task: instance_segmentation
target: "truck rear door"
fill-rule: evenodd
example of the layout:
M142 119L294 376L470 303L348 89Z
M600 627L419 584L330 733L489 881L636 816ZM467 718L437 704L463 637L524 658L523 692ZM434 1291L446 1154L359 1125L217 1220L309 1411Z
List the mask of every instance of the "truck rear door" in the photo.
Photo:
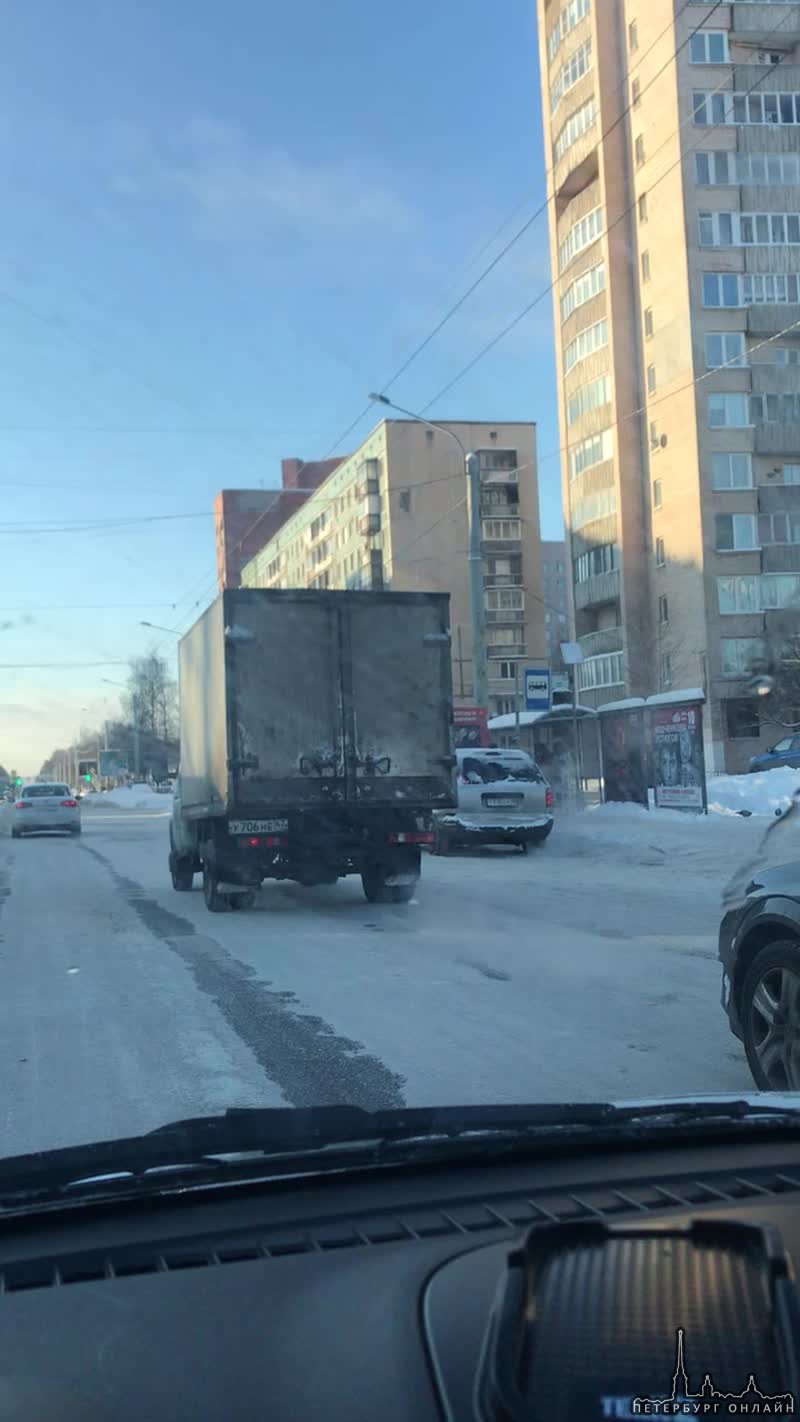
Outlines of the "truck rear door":
M339 625L336 607L331 603L277 594L273 599L251 600L241 594L231 599L232 626L226 629L229 698L228 715L229 770L232 790L231 801L238 812L270 804L296 805L340 802L346 796L339 661Z
M388 804L400 809L404 803L447 806L455 803L451 742L450 643L446 621L446 599L424 596L392 603L392 596L355 595L344 612L343 640L348 654L343 659L343 671L348 797L362 803Z

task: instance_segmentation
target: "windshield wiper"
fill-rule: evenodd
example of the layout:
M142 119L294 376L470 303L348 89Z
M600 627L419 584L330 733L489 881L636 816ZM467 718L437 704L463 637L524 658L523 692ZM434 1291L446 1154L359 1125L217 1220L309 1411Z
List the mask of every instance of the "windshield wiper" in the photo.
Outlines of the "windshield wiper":
M174 1121L142 1136L0 1160L0 1212L57 1201L196 1186L208 1180L257 1180L290 1175L434 1161L519 1156L553 1145L586 1144L711 1134L754 1129L800 1129L800 1106L784 1095L771 1102L757 1096L611 1104L562 1104L480 1107L415 1108L370 1112L350 1105L312 1108L232 1108L223 1114Z

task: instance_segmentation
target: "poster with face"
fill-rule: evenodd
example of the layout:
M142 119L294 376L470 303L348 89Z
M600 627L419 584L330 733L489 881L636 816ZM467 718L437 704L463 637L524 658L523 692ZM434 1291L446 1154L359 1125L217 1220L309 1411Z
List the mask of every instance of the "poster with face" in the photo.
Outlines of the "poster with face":
M700 712L697 706L670 706L655 709L652 713L653 754L655 773L655 799L657 807L679 809L703 810L705 774Z

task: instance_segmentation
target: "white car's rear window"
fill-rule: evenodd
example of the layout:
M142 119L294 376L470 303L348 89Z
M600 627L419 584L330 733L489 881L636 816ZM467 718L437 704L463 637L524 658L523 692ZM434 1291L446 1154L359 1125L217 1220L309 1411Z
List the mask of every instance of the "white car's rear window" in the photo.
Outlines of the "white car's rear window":
M66 786L57 784L37 784L22 788L21 798L52 797L72 798L70 790Z

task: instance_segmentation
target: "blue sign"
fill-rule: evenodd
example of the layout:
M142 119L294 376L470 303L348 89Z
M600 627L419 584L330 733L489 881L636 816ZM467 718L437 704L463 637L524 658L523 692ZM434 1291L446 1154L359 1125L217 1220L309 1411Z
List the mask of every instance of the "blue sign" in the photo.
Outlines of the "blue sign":
M549 711L551 703L551 680L549 668L530 668L525 670L524 676L525 682L525 709L529 711Z

